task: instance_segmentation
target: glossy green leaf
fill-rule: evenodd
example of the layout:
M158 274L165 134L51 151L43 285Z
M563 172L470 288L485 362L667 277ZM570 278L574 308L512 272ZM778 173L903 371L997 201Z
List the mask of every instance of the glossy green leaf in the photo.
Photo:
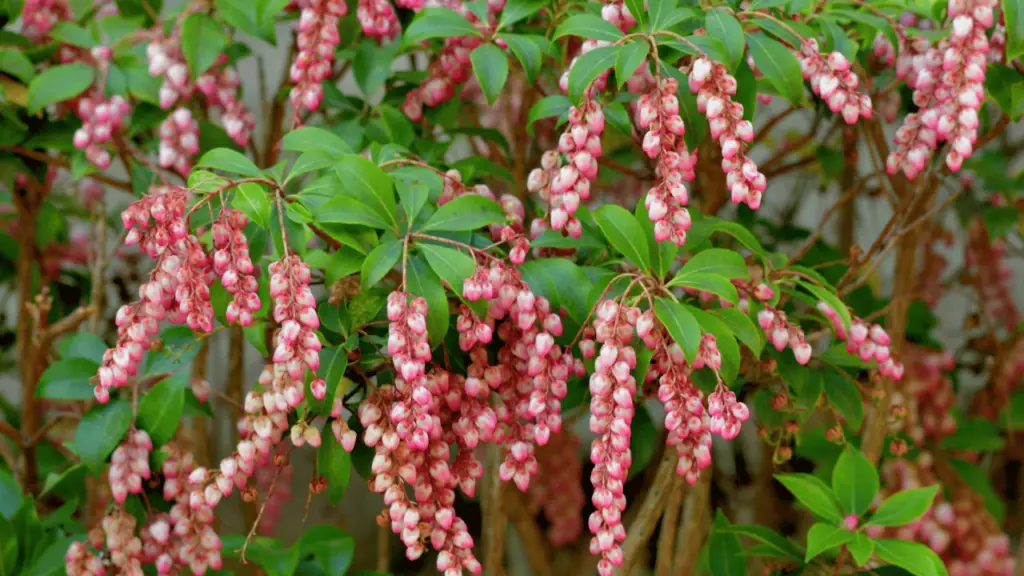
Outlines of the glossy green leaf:
M761 34L750 34L746 37L750 52L758 69L764 76L778 91L780 95L794 105L801 105L804 100L804 88L802 72L799 62L791 51L780 43Z
M748 274L748 267L742 256L733 251L719 248L712 248L696 254L687 261L673 279L669 282L670 286L684 285L693 278L712 276L721 278L728 283L728 279L739 278L746 278ZM730 292L733 298L736 298L735 292Z
M405 31L403 42L407 45L412 45L433 38L446 38L472 36L479 37L483 35L463 16L449 8L431 7L421 11Z
M19 559L19 552L18 537L15 525L12 521L3 516L0 516L0 576L13 576Z
M585 92L599 76L614 66L619 53L624 47L617 45L610 45L594 49L580 56L572 67L569 73L568 84L569 98L574 102L581 102Z
M671 242L658 242L654 235L654 224L650 219L646 208L643 202L638 202L634 214L636 220L643 230L646 237L651 261L652 272L657 278L662 279L667 275L680 248ZM580 240L571 239L576 243ZM560 233L555 233L560 237Z
M262 185L253 183L243 183L236 188L231 203L232 207L244 213L251 222L264 229L270 224L271 204L270 198Z
M833 369L828 369L825 373L825 393L828 400L845 419L853 431L859 430L864 421L864 401L856 385Z
M732 383L739 373L741 360L740 350L735 337L729 327L718 317L706 311L695 308L691 311L697 319L702 331L715 337L721 357L721 367L720 371L723 381L728 385Z
M650 269L648 244L643 229L634 216L622 207L612 204L605 204L596 210L593 214L595 221L603 234L617 251L642 269Z
M96 73L94 68L80 63L72 63L48 68L34 77L28 87L27 108L30 113L34 114L49 105L71 99L81 94L92 85Z
M417 217L429 198L430 192L427 184L421 181L414 181L410 180L396 179L395 186L402 207L407 217L409 222L415 222Z
M281 139L281 150L304 152L325 152L337 158L342 155L352 153L351 148L336 134L318 127L306 126L289 132Z
M743 554L743 549L738 537L734 534L728 531L729 523L721 509L718 509L708 540L707 547L708 568L711 576L745 576L747 572L746 559Z
M730 329L739 341L745 345L753 352L755 357L760 357L762 351L765 343L763 333L754 323L749 316L740 310L733 308L726 308L712 311L712 313L718 316Z
M540 11L547 3L545 0L508 0L501 12L498 22L498 29L502 29L531 16Z
M941 559L926 545L916 542L887 539L874 540L875 551L878 557L882 560L905 570L915 576L947 576L948 573Z
M470 58L476 78L488 102L492 106L501 92L507 79L509 71L508 56L498 47L490 43L483 43L470 53Z
M506 216L500 205L493 200L476 194L468 194L458 197L442 205L423 226L421 231L466 231L475 230L496 223L504 222Z
M796 498L802 504L815 515L831 523L838 524L843 518L838 502L832 490L819 479L808 474L797 473L789 474L776 474L775 478L789 490Z
M31 61L22 51L12 48L2 48L0 51L0 70L9 74L24 83L29 84L35 74L34 66Z
M572 105L570 100L566 97L560 94L555 94L544 98L536 102L531 108L528 114L527 129L532 135L532 126L536 121L541 119L560 116L568 112Z
M355 552L355 543L352 537L336 526L324 524L307 529L297 544L300 549L301 556L312 555L320 565L325 575L345 575L354 558Z
M844 326L849 329L851 322L850 312L845 303L842 302L836 294L827 289L808 281L800 280L799 284L819 299L829 305L830 308L837 313L843 321Z
M723 8L714 8L705 13L705 27L709 36L720 39L725 45L729 59L729 70L735 71L743 57L745 47L744 32L738 20Z
M854 537L854 533L839 527L818 522L812 525L808 532L807 539L807 548L804 562L809 563L814 558L827 551L841 546L851 541Z
M939 486L935 485L925 487L901 491L886 498L874 513L867 524L881 526L901 526L912 523L925 514L932 505L938 492Z
M181 421L185 400L185 394L188 376L184 374L163 379L142 396L138 411L138 427L147 432L155 446L163 445L172 439Z
M615 73L618 86L621 88L626 82L636 71L646 59L649 53L650 45L645 39L636 39L625 44L618 54L615 64Z
M423 243L418 246L431 268L441 279L445 281L454 293L461 297L465 279L472 275L476 267L474 260L469 256L452 248L433 244Z
M520 63L526 75L527 83L532 84L536 79L540 71L543 59L543 55L537 42L529 36L505 33L500 35L500 39L505 42L510 50Z
M98 470L107 458L121 441L128 429L132 420L132 411L129 402L125 400L112 400L109 404L95 406L83 416L77 428L74 443L74 450L83 462L94 470Z
M701 337L700 326L691 308L669 299L660 297L655 300L655 315L666 329L674 342L681 347L688 362L692 363L699 349Z
M879 478L874 466L860 451L848 445L841 455L833 471L832 482L832 489L838 499L843 510L847 514L863 515L871 505L879 488Z
M553 37L556 40L567 35L576 36L585 39L614 42L624 36L623 32L614 25L593 14L585 13L571 16L558 26Z
M36 389L36 397L57 400L88 400L94 398L94 385L89 381L97 375L99 365L90 359L80 358L67 358L49 366L42 375Z
M226 148L216 148L203 155L197 163L195 167L207 167L217 169L228 173L239 174L250 177L261 177L261 170L248 158L242 154L233 150Z
M718 530L725 532L745 536L772 550L774 557L786 558L800 562L804 557L804 552L801 548L780 534L764 526L756 525L732 525Z
M395 231L399 230L395 197L392 178L374 163L360 156L354 155L343 155L335 166L335 171L341 180L344 196L355 200L361 203L378 216L380 220L387 223L389 228Z
M193 12L186 17L181 28L181 49L193 78L196 79L212 66L227 46L227 38L221 25L202 12Z
M427 320L428 338L432 349L441 343L447 333L450 322L450 312L446 294L440 280L422 256L410 257L407 272L407 285L408 291L411 295L424 298L428 306Z
M317 450L317 472L327 480L327 493L329 501L334 505L338 504L344 495L350 478L351 470L351 456L336 439L328 424L321 434L322 444Z
M863 534L859 533L855 533L853 539L847 543L847 548L853 557L855 564L859 567L864 566L870 559L874 551L874 544L872 540Z
M395 240L382 243L369 253L361 266L361 287L364 291L376 285L388 272L392 270L402 256L403 242Z
M1024 0L1002 0L1002 7L1005 20L1006 35L1005 62L1011 62L1015 60L1024 53Z

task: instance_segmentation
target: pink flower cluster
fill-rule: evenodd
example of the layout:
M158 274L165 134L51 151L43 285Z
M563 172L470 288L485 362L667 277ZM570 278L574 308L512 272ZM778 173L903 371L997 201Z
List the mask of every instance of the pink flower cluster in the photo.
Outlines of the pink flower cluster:
M538 473L531 483L529 491L531 509L535 515L542 510L549 523L547 531L548 539L554 547L566 546L576 541L582 531L582 513L585 503L585 495L581 484L582 476L582 467L578 452L580 444L578 437L570 431L564 429L562 432L552 435L547 445L537 448Z
M126 440L116 448L111 457L111 466L108 473L108 480L114 500L119 504L123 504L129 493L134 494L140 494L143 490L143 480L148 480L151 475L149 464L149 457L154 445L149 436L144 430L130 430Z
M114 96L108 99L97 94L79 99L76 110L84 125L75 132L73 139L73 143L76 148L84 151L87 159L100 169L105 169L110 166L111 158L109 151L102 146L110 141L113 135L121 130L125 119L131 113L131 106L122 96Z
M384 41L394 38L400 32L400 24L394 9L388 0L358 0L357 16L362 28L364 35Z
M162 168L172 168L182 176L187 175L191 168L191 160L200 152L199 139L199 127L190 110L186 108L178 108L163 121L159 128L159 142L158 163Z
M136 519L119 507L102 518L101 524L88 531L88 542L73 542L65 555L66 569L68 576L98 576L106 574L108 567L116 574L130 576L140 576L144 574L142 567L144 558L142 541L135 535ZM102 553L94 553L90 548L94 550Z
M22 8L22 34L35 44L41 43L48 37L49 33L56 24L62 21L68 21L72 19L71 11L66 0L26 0Z
M678 246L684 245L691 222L689 212L685 207L688 203L688 192L684 183L694 179L697 155L689 152L684 140L685 126L679 114L678 85L674 79L659 79L654 89L639 98L636 113L636 125L641 130L646 130L643 139L643 148L648 157L658 160L655 172L659 179L656 185L648 191L644 204L653 223L655 239L660 242L667 240Z
M983 313L996 325L1001 324L1008 333L1013 333L1021 319L1020 310L1013 296L1013 274L1006 257L1007 248L1003 240L991 240L982 220L978 220L968 225L968 237L965 249L965 262L968 273L968 282L974 286L979 295Z
M240 77L234 69L227 67L228 58L226 54L221 54L212 68L200 76L196 82L196 86L204 96L210 108L221 113L221 122L227 134L238 146L245 146L248 142L255 125L254 117L239 96L238 90L241 85Z
M906 393L894 392L890 406L906 410L906 416L896 423L894 428L905 433L919 446L924 446L927 441L936 442L956 432L957 423L952 410L956 397L953 382L945 373L954 369L956 361L948 351L940 353L920 347L907 345L901 355L906 359L906 368L902 389Z
M320 326L316 310L316 302L309 287L311 277L309 267L295 255L290 255L270 264L269 271L271 275L269 292L274 301L273 318L280 326L276 336L273 360L275 367L280 366L296 384L295 388L302 389L307 368L314 372L319 368L319 352L323 346L315 332Z
M857 76L852 70L849 62L842 53L835 51L825 57L820 54L817 42L814 38L805 40L801 47L799 55L804 78L809 81L813 92L826 101L831 111L841 115L847 124L852 125L860 118L870 119L872 114L872 103L869 95L858 92L859 81Z
M579 107L570 108L568 126L559 139L557 151L544 152L541 167L533 169L528 176L527 187L530 192L535 193L549 205L546 218L531 226L541 230L548 228L564 232L576 239L582 235L582 223L574 216L581 202L590 198L591 182L597 179L598 161L602 153L600 138L605 126L605 117L597 102L588 99ZM567 163L563 166L561 154L565 155Z
M299 51L290 71L290 77L295 86L291 89L290 98L296 119L303 109L313 111L317 109L323 97L321 82L330 76L333 66L335 48L340 42L338 27L339 21L347 12L347 3L343 0L300 0L301 12L298 28L297 42Z
M951 149L946 158L946 165L953 172L958 171L964 160L971 156L977 135L978 112L984 99L984 83L989 43L986 32L994 23L993 11L996 0L949 0L948 16L951 20L951 33L922 56L911 61L912 69L907 73L913 76L914 102L919 108L918 112L908 115L894 137L898 148L889 154L886 164L887 171L892 174L902 170L908 178L913 178L923 170L941 142L950 142Z
M602 6L601 13L602 19L616 26L624 33L626 33L637 24L637 21L631 13L624 1L613 1Z
M789 322L786 313L770 306L766 306L757 315L759 325L777 351L782 352L787 346L792 348L794 356L799 364L805 365L809 362L812 352L810 344L806 342L804 331L797 325Z
M964 485L953 486L951 497L948 501L941 490L934 503L922 518L908 525L896 528L867 527L867 534L874 538L895 538L919 542L928 546L939 556L951 576L1009 576L1014 573L1015 559L1010 550L1010 541L997 522L986 509L982 497ZM932 464L933 456L925 451L914 461L900 459L887 461L882 467L883 489L879 494L876 504L886 497L902 491L936 484L938 480Z
M678 344L666 342L657 349L651 364L650 376L658 381L658 397L665 407L666 413L665 425L668 432L666 444L675 449L677 456L676 474L683 478L690 486L696 482L701 472L711 464L711 448L712 440L709 415L704 405L702 392L695 386L690 377L692 369L687 365L683 351ZM652 331L663 337L662 330Z
M260 309L261 301L257 294L258 283L254 275L255 269L250 257L248 243L244 231L249 219L240 211L227 208L223 208L220 213L218 222L213 225L212 238L215 251L213 255L213 268L225 289L233 297L226 310L227 321L246 327L252 323L254 313Z
M863 362L875 361L882 375L897 381L902 378L904 367L891 356L889 348L890 338L886 331L878 324L874 324L869 327L865 322L857 318L853 318L848 333L841 317L826 303L819 300L817 307L831 322L838 338L846 341L846 348L849 353L858 355Z
M588 519L588 526L593 536L590 545L590 554L601 555L597 572L603 576L610 576L623 560L621 545L626 535L622 517L627 502L622 488L628 476L632 455L630 449L631 423L635 413L634 398L637 393L637 383L631 373L636 367L636 353L630 344L641 313L638 308L619 305L615 300L605 300L598 305L594 325L595 339L601 345L590 380L591 404L590 430L598 437L592 442L590 460L595 465L590 477L594 487L592 501L597 509Z
M427 337L427 328L426 324L427 304L423 298L414 298L410 303L408 294L397 291L388 295L387 314L390 323L387 351L392 358L397 374L408 382L414 380L425 374L425 363L431 359L431 351Z
M697 108L709 119L711 137L720 143L722 155L722 168L727 177L727 183L733 203L745 203L754 211L760 207L762 194L766 187L766 179L752 159L746 155L746 147L754 138L752 123L743 119L744 107L731 99L736 93L736 80L722 64L701 57L693 63L689 79L689 89L697 95Z

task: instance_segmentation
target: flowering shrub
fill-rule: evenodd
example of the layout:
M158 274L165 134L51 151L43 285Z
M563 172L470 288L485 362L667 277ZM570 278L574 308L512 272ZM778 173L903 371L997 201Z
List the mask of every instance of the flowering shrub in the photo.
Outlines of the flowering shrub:
M0 149L4 178L0 271L14 324L0 338L15 387L5 385L0 424L0 574L198 574L260 569L269 574L436 571L449 576L522 565L531 573L684 574L1012 574L1016 568L1008 530L1020 531L1020 450L1011 450L1024 414L1024 339L1010 261L1022 252L1014 123L1022 116L1022 0L724 1L359 0L119 2L16 0L4 4ZM365 482L381 514L346 517L346 526L377 525L380 538L368 547L334 524L301 523L291 509L352 500L352 473ZM972 296L959 340L934 330L956 292ZM266 85L266 55L288 56L280 84ZM228 451L208 442L207 419L233 431ZM525 555L505 553L508 529L524 544ZM261 360L259 378L245 382L246 358ZM893 282L872 281L894 259ZM241 534L223 527L242 516Z

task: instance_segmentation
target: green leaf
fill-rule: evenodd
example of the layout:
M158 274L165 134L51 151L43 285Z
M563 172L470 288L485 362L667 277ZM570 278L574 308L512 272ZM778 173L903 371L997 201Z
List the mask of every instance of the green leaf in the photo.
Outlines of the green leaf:
M755 357L760 357L764 344L763 332L755 325L748 315L737 309L733 308L719 309L711 311L718 316L730 329L739 341L746 345L754 354Z
M847 543L847 548L850 552L857 566L862 567L867 563L874 551L874 544L872 540L863 534L859 533L854 533L853 539Z
M505 33L498 37L507 44L509 49L519 61L526 75L527 82L531 84L535 81L541 67L543 55L537 42L533 41L535 37ZM475 65L474 63L474 71L476 71Z
M1021 214L1016 208L1009 206L987 206L984 211L983 216L984 222L990 238L997 239L1002 237L1013 228L1020 225L1022 218Z
M975 464L954 458L948 458L948 462L957 472L962 480L972 490L981 496L989 513L1001 524L1006 516L1006 507L1001 496L996 492L991 483L986 472Z
M897 52L899 49L899 39L895 30L887 19L869 13L851 10L839 9L829 9L828 14L832 17L843 19L847 19L857 23L864 24L882 33L889 41ZM1008 54L1007 61L1010 61ZM1009 31L1009 25L1006 30Z
M644 231L648 245L648 250L652 263L652 271L658 279L663 279L670 270L680 248L671 242L658 242L654 235L654 224L650 219L646 208L643 202L638 202L634 214L636 220ZM572 240L576 243L580 240ZM559 233L554 233L560 237Z
M900 491L885 499L866 525L887 526L902 526L912 523L925 514L932 505L939 489L938 485Z
M695 308L692 310L703 332L708 333L715 337L722 360L721 371L721 376L726 384L732 383L739 373L741 358L739 347L731 330L720 318L706 311Z
M739 299L738 293L736 287L725 277L714 274L698 273L687 274L683 279L675 278L670 282L669 286L680 286L714 294L733 304L737 304Z
M734 17L724 8L716 8L708 11L705 16L705 27L709 36L720 39L724 42L729 58L729 69L734 72L742 59L745 48L744 32L738 20Z
M19 558L19 549L17 532L15 526L11 521L0 515L0 575L5 576L10 576L14 574Z
M646 59L649 53L649 44L646 40L640 39L636 39L625 44L618 54L615 65L615 73L618 86L621 88Z
M467 194L458 197L444 204L434 214L422 227L421 231L468 231L475 230L494 223L504 222L506 216L500 205L493 200L476 194Z
M192 78L196 79L211 67L227 46L227 38L221 25L205 14L198 12L193 12L186 17L181 28L181 50L192 74Z
M757 525L731 525L725 528L716 528L722 532L745 536L772 550L774 557L787 558L800 562L804 561L804 553L797 545L778 533L766 527Z
M535 14L547 4L546 0L509 0L505 5L501 12L498 23L499 30Z
M215 0L214 4L218 15L230 26L240 31L255 37L263 36L258 23L258 7L256 2L248 2L244 0Z
M624 5L633 17L637 21L641 28L645 28L649 20L649 16L647 12L646 0L625 0Z
M746 559L743 555L743 549L738 537L734 534L728 531L729 524L722 511L718 508L711 533L708 539L707 549L709 570L712 576L745 576L747 572Z
M392 229L392 223L368 205L353 198L342 196L337 196L324 204L315 213L315 218L318 223L333 224L350 224L385 230Z
M132 420L132 412L130 404L125 400L116 400L104 405L97 405L84 415L77 428L74 443L74 449L84 463L94 470L98 470L107 458L121 441L128 429Z
M321 435L322 443L317 452L317 472L327 480L327 495L332 505L337 505L345 494L351 473L351 456L337 440L331 430L329 425L325 425Z
M435 38L445 38L471 36L481 37L482 35L465 17L448 8L435 7L424 9L407 28L403 41L405 45L413 45L425 40Z
M68 21L63 21L56 24L50 32L50 36L55 40L67 44L81 48L89 49L95 47L97 44L91 33L87 30L78 25Z
M353 75L364 97L368 99L376 96L391 74L392 64L401 47L401 42L394 41L380 46L374 39L364 38L358 48L352 64Z
M928 546L917 542L887 539L874 540L875 551L880 559L905 570L915 576L943 576L947 574L946 570L941 560Z
M1005 441L997 424L982 418L972 418L959 422L955 433L942 439L940 446L946 449L955 451L960 450L981 452L986 451L999 451L1005 446Z
M798 61L791 51L778 42L760 34L748 34L746 38L750 53L758 69L765 77L778 91L780 95L794 105L802 105L804 98L804 88L802 72Z
M344 381L345 374L348 364L347 351L341 347L333 348L325 347L320 350L320 366L317 371L317 376L325 382L327 392L322 400L315 399L310 392L306 399L314 413L326 416L331 413L334 399L339 393L339 387ZM348 390L341 389L340 393L345 394ZM325 427L325 431L331 435L329 428Z
M690 277L698 275L714 275L725 279L742 278L748 277L748 267L743 257L734 251L718 248L712 248L698 253L691 257L683 266L668 285L678 285Z
M1002 0L1002 6L1006 27L1006 37L1005 62L1011 62L1015 60L1024 53L1024 1L1020 0Z
M395 185L402 207L405 212L409 222L415 222L417 217L429 198L429 188L427 184L421 181L395 179Z
M361 289L366 290L376 285L395 265L401 257L403 249L403 243L397 239L381 244L371 251L364 261L361 268Z
M616 41L624 36L623 32L609 22L594 14L585 13L571 16L559 25L552 39L556 40L567 35L577 36L581 38L602 41Z
M143 395L138 412L138 426L147 432L155 446L163 445L172 439L181 420L184 407L187 378L187 374L183 373L181 375L167 378L157 383L150 391Z
M96 364L102 363L103 357L108 347L106 343L98 336L92 333L86 332L81 332L73 335L62 341L59 346L61 357L65 360L73 358L80 358L90 360Z
M596 210L593 215L596 223L604 235L616 250L639 267L646 270L651 269L648 257L649 251L643 229L634 216L622 207L612 204L605 204Z
M568 259L556 258L544 258L546 259L530 260L520 266L521 275L536 295L547 297L553 310L564 307L572 319L579 323L583 323L590 311L589 295L593 285L584 270Z
M254 183L243 183L236 188L236 192L232 199L231 206L241 211L255 224L261 228L266 228L270 224L271 204L270 200L262 185Z
M355 548L355 543L352 537L336 526L325 524L309 528L303 535L298 544L301 556L312 555L320 564L324 574L331 575L345 575L354 558Z
M688 362L692 363L698 351L701 338L700 325L689 307L669 299L660 297L655 300L655 313L658 319L665 327L674 342L678 344L682 349Z
M29 84L35 74L34 66L31 61L22 51L11 48L0 49L0 70L13 76L25 84Z
M0 516L8 518L13 518L23 502L24 498L22 488L6 468L0 468Z
M657 43L683 53L695 56L705 55L712 60L726 65L730 64L728 51L722 41L717 38L706 36L691 35L686 37L684 42L672 37L658 36ZM675 69L664 68L663 72L671 74Z
M843 29L832 18L824 17L820 19L827 42L824 49L829 52L837 51L844 55L850 62L856 61L858 47L856 43L852 41Z
M88 400L94 398L94 387L90 380L97 375L99 365L90 359L80 358L67 358L49 366L42 375L36 390L36 397L57 400Z
M599 76L614 66L619 53L624 48L618 45L610 45L594 49L580 56L570 70L568 81L569 98L573 102L578 103L582 100L584 93Z
M871 505L879 488L879 478L874 466L861 452L851 446L847 446L846 450L841 454L833 471L832 480L832 488L845 513L859 516L866 512Z
M826 303L833 311L837 312L848 331L851 324L851 317L848 308L839 298L836 294L831 291L809 281L801 279L798 283L820 300Z
M851 541L854 537L854 533L839 527L818 522L812 525L808 532L807 539L807 549L804 561L808 564L814 558L827 551L841 546Z
M418 246L432 269L440 279L444 280L455 294L461 298L464 280L472 275L476 267L474 260L469 256L449 247L423 243Z
M739 223L711 217L705 217L694 221L687 235L687 245L692 246L698 245L715 233L724 233L730 236L759 256L766 257L766 252L756 237L745 227Z
M341 180L345 196L363 204L374 213L393 230L399 231L393 181L391 177L374 163L360 156L352 155L343 155L335 166L335 171Z
M196 165L196 167L207 167L221 170L225 172L244 175L251 177L261 177L261 171L252 161L242 154L233 150L226 148L216 148L204 154Z
M568 112L572 105L570 100L566 97L560 94L555 94L544 98L536 102L531 108L528 114L527 129L532 135L532 126L536 121L541 119L560 116Z
M432 349L442 342L447 333L450 321L450 315L447 297L440 280L423 257L415 257L410 259L407 271L407 286L410 294L424 298L428 306L427 320L428 338Z
M35 114L48 105L71 99L81 94L91 86L95 77L95 69L84 64L74 63L49 68L34 77L28 86L27 108L30 114Z
M812 475L800 473L778 474L774 477L789 490L796 498L802 504L815 515L834 524L841 522L843 518L836 498L831 489L820 480Z
M297 129L285 134L281 141L281 149L286 151L307 152L324 152L336 158L342 155L352 153L351 148L337 135L321 128L306 126Z
M864 402L856 385L833 369L828 369L825 373L825 392L828 400L845 419L853 431L859 430L864 421Z
M501 92L507 79L509 71L508 56L498 47L490 43L483 43L470 53L470 58L475 76L488 102L492 106ZM539 55L539 48L536 53Z

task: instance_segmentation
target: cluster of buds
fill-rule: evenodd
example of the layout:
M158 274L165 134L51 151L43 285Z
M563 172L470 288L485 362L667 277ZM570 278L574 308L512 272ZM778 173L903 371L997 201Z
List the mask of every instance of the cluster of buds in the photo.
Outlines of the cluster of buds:
M574 216L581 202L590 198L591 184L597 177L598 161L602 153L600 138L605 126L605 117L597 102L588 99L579 107L572 107L569 112L569 125L560 137L557 151L548 151L542 157L541 167L535 169L529 174L527 184L528 190L539 195L548 205L548 214L541 227L565 232L576 239L582 235L582 223ZM564 166L560 154L565 154L567 162Z
M127 100L119 96L114 96L108 99L98 95L82 97L78 102L76 109L78 115L84 125L76 131L73 137L73 143L76 148L84 151L87 159L100 169L105 169L110 166L111 158L109 151L104 148L104 144L110 141L114 134L120 131L125 119L131 113L131 107Z
M771 301L775 296L775 290L767 282L761 281L755 281L751 282L741 279L733 279L732 282L736 287L739 294L739 299L736 307L745 313L749 313L751 299L762 303ZM726 308L734 306L733 304L721 298L719 304Z
M902 392L894 393L890 403L891 410L902 416L893 423L892 430L903 432L920 447L927 441L936 442L956 432L957 424L952 411L956 398L953 382L946 373L955 368L955 360L949 352L938 353L921 347L907 345L902 355L906 360L906 368L903 380Z
M995 324L1002 324L1008 333L1013 333L1021 318L1020 310L1013 297L1013 274L1006 258L1007 248L1003 241L991 239L983 222L977 219L968 226L968 236L965 252L966 275L968 283L977 290L982 307L982 312Z
M199 127L190 110L186 108L178 108L163 121L159 128L159 143L158 162L162 168L172 168L183 176L187 175L191 168L192 160L199 152Z
M394 38L400 32L400 24L394 9L388 0L358 0L357 16L362 28L364 35L384 41Z
M68 576L105 576L106 570L102 559L96 554L91 551L86 543L82 542L73 542L65 554L65 568Z
M896 528L868 527L867 534L873 538L896 538L909 541L916 541L928 546L937 554L952 576L1003 576L1014 573L1015 559L1010 550L1009 538L985 507L984 500L969 488L962 485L954 488L948 500L941 490L929 510L919 519L910 524ZM887 461L882 468L883 487L876 499L877 506L884 498L903 491L936 484L938 479L934 470L932 454L924 451L915 462L901 459Z
M689 89L697 95L698 110L706 115L709 121L711 137L719 142L723 159L722 168L727 177L727 183L733 203L745 203L752 209L758 209L766 186L766 179L752 159L746 155L746 149L754 136L752 124L743 118L743 105L733 100L737 86L736 80L722 64L701 57L693 63L689 79Z
M580 445L579 438L570 431L565 430L552 436L547 444L537 449L538 473L531 484L529 492L531 507L534 514L542 510L549 523L547 531L548 540L556 547L566 546L576 541L582 530L582 510L585 504L585 495L581 484L582 476L582 467L578 453Z
M152 41L147 47L148 71L151 77L158 78L162 77L163 81L159 93L159 104L162 109L167 110L171 108L180 100L187 100L192 94L194 88L192 84L187 64L181 49L179 40L172 38L160 38Z
M332 72L335 50L340 41L340 37L338 29L339 21L347 12L347 3L343 0L306 0L301 3L302 7L298 28L297 44L299 51L290 71L290 79L295 85L290 92L290 98L296 118L303 109L312 111L317 109L323 97L322 81L329 77Z
M637 384L631 372L636 368L636 353L630 344L641 313L638 308L621 305L613 300L605 300L598 305L594 325L595 340L601 344L589 385L591 395L590 414L590 429L597 437L592 444L590 457L594 467L590 477L595 489L591 500L597 509L589 518L588 525L593 537L590 544L590 553L601 556L598 566L599 575L609 576L623 561L621 545L626 535L621 516L627 506L623 488L631 463L630 438Z
M683 138L685 127L679 114L678 85L674 79L659 79L655 88L650 92L641 96L637 103L636 122L639 130L646 130L643 139L643 148L648 157L658 160L655 172L660 181L648 191L644 204L653 223L655 239L660 242L667 240L678 246L684 245L691 222L689 212L685 207L688 203L688 192L684 183L695 179L696 153L690 153Z
M798 325L789 322L786 314L782 311L766 305L757 315L758 323L776 350L780 352L788 346L792 348L794 356L799 364L806 365L810 360L812 349L810 344L806 342L804 332Z
M658 381L657 396L664 406L666 413L667 446L674 448L677 454L676 474L692 485L697 481L701 472L711 464L711 448L712 440L709 415L705 407L702 393L691 380L691 368L686 362L684 353L678 343L665 341L663 330L651 329L648 338L653 338L656 345L655 354L652 359L648 377Z
M390 322L387 352L392 358L397 374L408 382L414 380L425 374L425 363L431 359L431 351L428 339L426 322L427 304L423 298L413 298L411 302L405 292L396 291L389 294L387 304L387 316Z
M613 1L602 6L601 13L602 19L616 26L624 33L626 33L637 24L637 21L623 1Z
M853 318L848 332L842 319L836 311L824 301L819 301L817 305L818 310L830 320L838 338L846 341L846 348L849 353L859 356L864 363L875 361L881 374L894 380L901 380L903 373L903 365L892 358L889 347L890 337L886 331L878 324L869 325L858 318Z
M221 111L221 121L227 134L238 146L245 146L248 142L255 125L255 119L244 103L239 97L238 90L241 84L240 77L234 69L227 67L228 59L227 54L220 54L213 68L203 74L197 79L196 86L205 97L207 102L211 109Z
M253 314L261 308L261 301L257 294L258 283L254 275L255 268L250 257L248 243L244 231L249 219L240 211L227 208L222 208L218 222L214 224L212 232L213 246L215 250L213 257L213 268L225 289L233 297L226 310L226 317L229 322L235 322L244 327L249 326L253 320Z
M428 67L426 79L417 87L407 93L402 109L410 120L417 122L422 119L424 106L432 108L450 100L455 96L456 87L468 81L472 75L472 66L469 53L483 42L476 36L447 38L436 60Z
M149 455L153 448L152 442L148 434L142 430L134 430L129 432L126 440L115 449L111 458L111 465L108 475L108 479L114 500L119 504L123 504L129 494L140 494L143 490L143 480L148 480L151 475L149 464Z
M314 372L319 368L319 355L322 345L315 331L319 328L319 320L315 309L316 303L309 286L311 277L309 267L295 255L289 255L269 265L270 279L269 294L274 301L273 318L280 326L276 339L276 345L273 356L273 364L282 366L289 377L301 385L304 380L307 368Z
M889 154L886 164L887 171L891 174L902 170L908 178L913 178L924 169L941 142L950 142L951 149L946 158L946 167L955 172L960 168L964 160L972 155L979 121L978 112L984 99L984 83L989 43L985 32L994 25L993 9L997 3L993 0L950 1L948 15L952 22L951 33L922 56L911 60L912 69L907 73L913 76L913 100L920 110L907 116L894 138L898 148Z
M826 101L831 111L841 115L847 124L852 125L860 118L870 119L872 114L872 103L869 95L858 92L859 81L857 75L850 69L851 65L842 53L835 51L825 57L820 54L816 39L805 39L800 50L800 62L804 78L809 81L813 92Z
M749 409L743 402L738 402L734 393L720 384L717 390L708 396L708 405L707 410L710 417L708 428L711 433L719 436L726 440L731 440L738 436L742 424L749 419L750 414Z
M54 26L59 22L72 20L72 13L66 0L27 0L24 4L22 10L22 34L35 44L40 44L46 39Z
M119 507L103 517L99 525L89 531L89 539L93 548L97 550L104 550L109 562L115 573L131 576L140 576L144 574L142 567L144 561L142 541L136 536L136 522L135 518Z

